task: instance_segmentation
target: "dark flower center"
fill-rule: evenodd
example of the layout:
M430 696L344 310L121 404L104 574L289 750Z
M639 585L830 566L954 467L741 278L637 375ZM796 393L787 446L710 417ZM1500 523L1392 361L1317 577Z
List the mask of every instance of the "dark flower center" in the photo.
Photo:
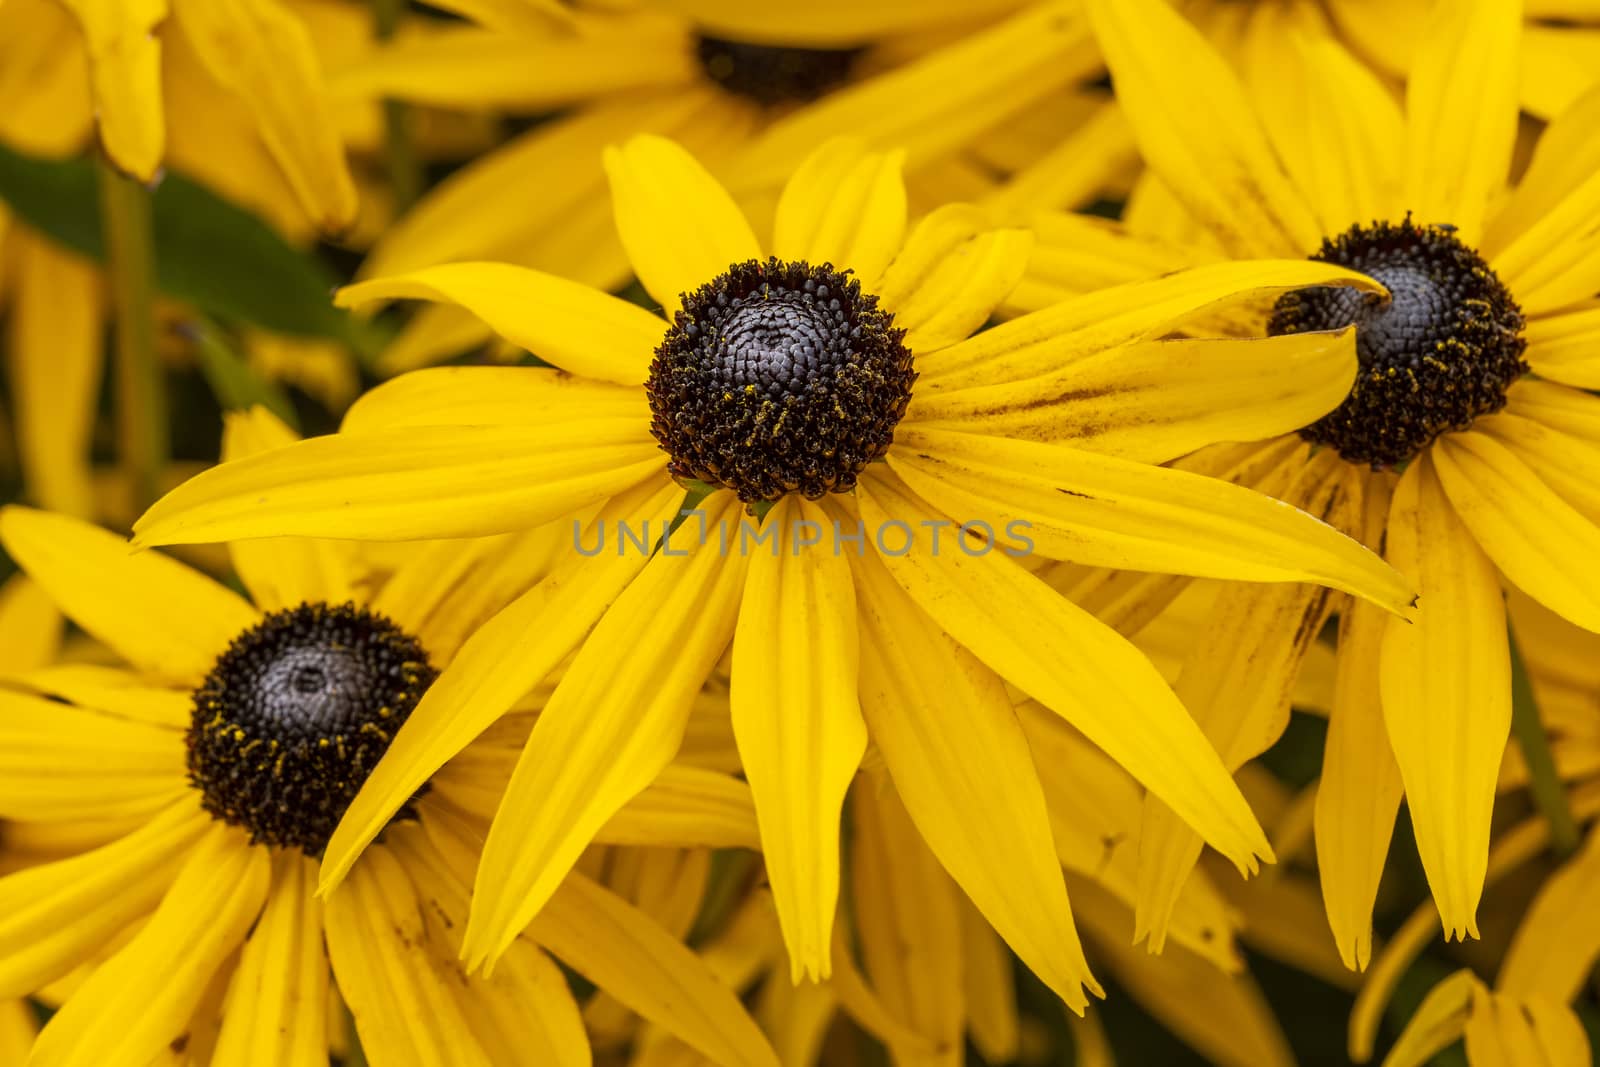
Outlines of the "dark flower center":
M1389 300L1347 288L1311 288L1284 294L1274 307L1268 330L1274 335L1357 327L1358 375L1349 395L1334 411L1299 431L1309 441L1333 447L1349 462L1383 468L1410 460L1444 433L1467 429L1478 416L1498 411L1506 404L1506 391L1526 370L1522 314L1512 295L1485 261L1446 226L1417 226L1408 217L1400 224L1359 225L1325 243L1311 258L1348 267L1374 277L1391 291Z
M216 818L249 831L253 843L300 848L313 858L321 855L335 827L399 729L437 675L420 643L385 618L348 603L338 607L317 603L273 613L235 639L194 694L194 708L187 738L190 782L203 793L202 806Z
M697 39L696 54L708 78L725 90L766 108L785 103L807 103L818 98L847 79L862 49L819 49L751 44L700 34Z
M771 259L737 264L711 282L686 295L653 360L647 390L653 415L652 432L670 457L669 470L678 477L731 488L747 503L773 500L795 491L811 498L852 489L863 466L884 454L909 400L916 375L903 335L873 295L861 292L859 281L830 268Z

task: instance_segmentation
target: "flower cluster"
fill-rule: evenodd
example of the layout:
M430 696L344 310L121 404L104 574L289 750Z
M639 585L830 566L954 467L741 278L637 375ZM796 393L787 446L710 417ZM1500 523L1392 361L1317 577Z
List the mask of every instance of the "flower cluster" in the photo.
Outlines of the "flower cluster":
M808 1067L1154 1063L1590 1064L1600 921L1600 348L1600 8L1580 1L823 0L764 8L712 0L3 0L0 13L0 903L0 1064L34 1067L518 1067Z

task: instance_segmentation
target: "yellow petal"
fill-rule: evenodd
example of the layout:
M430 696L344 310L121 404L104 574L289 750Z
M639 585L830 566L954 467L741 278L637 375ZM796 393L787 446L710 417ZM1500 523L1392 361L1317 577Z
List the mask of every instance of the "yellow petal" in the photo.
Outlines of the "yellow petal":
M760 836L750 787L738 778L714 771L675 763L665 768L652 784L627 803L597 832L596 842L639 846L733 848L760 849Z
M163 1049L186 1032L195 1011L215 975L245 939L260 911L269 890L270 866L267 849L248 846L244 835L232 828L215 825L187 860L153 917L126 946L93 971L42 1032L29 1062L37 1067L145 1067Z
M8 999L0 1003L0 1056L4 1056L7 1062L24 1063L35 1039L38 1025L33 1008L28 1001L21 999Z
M739 158L731 174L743 189L756 190L778 186L820 144L841 133L859 137L875 150L904 149L913 168L953 153L1002 120L1048 98L1054 92L1089 73L1096 63L1085 22L1076 0L1025 5L1012 16L895 69L841 89L772 123Z
M1129 643L1067 601L1002 553L970 557L964 551L933 553L931 538L915 534L914 546L905 555L878 555L895 579L933 620L998 674L1065 718L1169 805L1241 869L1254 869L1257 856L1271 856L1264 834L1217 755L1148 660ZM893 520L905 526L939 514L891 476L874 475L859 485L863 519L869 529L882 530ZM1016 627L1016 618L1033 619L1033 626Z
M644 90L663 95L693 80L700 71L681 21L636 11L625 17L608 16L586 19L579 32L511 33L457 24L424 31L413 22L407 35L341 69L329 81L337 97L386 97L468 111L492 108L531 113L550 112L615 93Z
M866 5L855 0L810 0L804 9L781 7L768 12L756 11L740 0L665 0L661 6L689 17L696 25L741 42L823 48L859 45L886 35L905 33L1001 12L1014 5L1012 0L880 0Z
M1020 222L1032 220L1038 212L1090 203L1104 190L1115 186L1139 159L1132 128L1115 101L1106 96L1080 124L1044 152L1015 171L1004 186L983 200L984 206L1001 219Z
M414 371L384 383L364 394L347 411L340 426L343 433L435 425L533 425L559 421L633 417L646 424L650 417L647 399L638 385L626 388L550 368L524 367L452 366Z
M1600 115L1600 94L1590 92L1558 116L1540 134L1527 170L1492 220L1482 246L1493 267L1515 290L1522 303L1534 278L1527 273L1534 270L1548 282L1551 273L1540 262L1554 247L1568 240L1584 240L1588 229L1581 224L1585 212L1573 211L1587 200L1592 205L1592 192L1585 196L1600 156L1591 134Z
M29 868L0 880L0 997L31 994L102 950L110 939L155 907L169 888L186 852L212 824L210 817L202 813L191 794L132 833L77 856Z
M1433 987L1408 1022L1406 1028L1383 1062L1383 1067L1419 1067L1430 1062L1435 1055L1460 1039L1466 1025L1469 1008L1476 992L1482 990L1482 985L1470 971L1462 969Z
M1299 583L1268 586L1229 585L1223 589L1181 668L1174 691L1232 772L1276 742L1288 724L1293 686L1303 659L1329 614L1329 593L1314 586ZM1140 841L1139 888L1135 936L1148 935L1151 951L1160 951L1177 898L1201 853L1202 841L1158 799L1146 800ZM1291 495L1320 518L1339 523L1348 498L1343 460L1324 452L1306 471Z
M1468 432L1444 436L1432 452L1439 480L1461 522L1511 582L1565 618L1591 631L1600 631L1600 579L1578 563L1600 555L1600 528L1560 497L1507 448L1484 434Z
M1062 444L1160 464L1220 441L1253 441L1295 431L1329 412L1345 398L1356 376L1355 331L1334 333L1309 333L1273 338L1150 341L1116 348L1076 360L1048 376L995 385L980 385L913 399L908 418L964 431Z
M1052 841L1043 791L1025 738L1000 679L936 625L904 592L876 553L851 559L861 599L863 711L899 794L929 848L1026 964L1076 1012L1087 1005L1083 987L1102 993L1083 958ZM863 506L863 517L876 524L875 507ZM1019 602L1002 600L1013 611Z
M156 685L139 672L118 667L71 663L57 663L47 667L34 669L10 680L19 685L107 715L162 727L179 732L187 729L192 718L193 702L190 691Z
M170 803L187 785L182 735L175 731L101 714L37 697L0 689L0 816L31 821L93 820L147 816Z
M1017 1059L1021 1043L1019 1008L1011 959L1003 942L969 901L958 901L968 1029L974 1044L988 1062L1007 1063Z
M491 978L463 978L455 952L457 931L464 928L469 907L470 883L450 868L421 826L411 824L390 835L385 842L402 862L422 902L430 940L448 969L457 999L469 1021L474 1037L484 1046L491 1064L549 1065L553 1067L590 1067L592 1056L580 1009L560 968L533 943L524 939L515 944Z
M732 991L717 980L708 967L683 944L622 899L580 874L568 876L530 927L530 935L568 965L640 1015L660 1025L719 1064L732 1067L776 1067L777 1058Z
M906 229L906 193L902 173L904 152L869 153L858 140L840 138L823 145L799 167L786 185L779 200L774 225L773 252L779 259L805 261L816 265L830 263L840 270L852 270L870 290L900 247Z
M0 584L0 632L7 636L0 648L0 675L13 676L36 669L55 660L59 653L63 635L63 621L59 610L45 589L22 572L17 572Z
M0 537L11 555L84 630L154 677L196 685L234 638L257 621L258 613L239 597L210 578L157 553L135 552L122 539L78 519L11 506L0 513Z
M46 239L18 231L16 277L11 296L9 358L20 457L28 494L45 508L89 518L94 509L90 464L90 444L98 400L103 356L101 282L93 265Z
M1592 524L1600 523L1600 441L1585 441L1549 426L1538 420L1517 414L1504 413L1481 417L1474 422L1473 430L1491 438L1508 452L1534 477L1545 483ZM1600 401L1585 396L1594 406L1595 414L1600 415Z
M1307 255L1318 246L1322 233L1308 205L1283 170L1245 90L1227 64L1201 33L1161 0L1093 0L1088 8L1115 84L1118 101L1132 123L1144 157L1203 224L1236 256Z
M1075 879L1073 891L1096 954L1116 975L1118 984L1173 1033L1210 1062L1243 1067L1290 1067L1295 1062L1287 1041L1262 992L1248 974L1228 975L1218 970L1209 959L1174 947L1156 957L1134 946L1129 935L1131 924L1125 910L1100 887Z
M1515 998L1492 992L1475 984L1464 1032L1466 1054L1474 1067L1586 1067L1593 1062L1583 1024L1575 1012L1565 1005L1546 998Z
M582 423L557 423L540 426L430 426L324 436L207 470L161 498L135 525L135 544L190 543L267 536L298 536L390 540L478 536L534 526L569 515L637 483L662 467L659 448L638 420L616 418Z
M1516 134L1518 113L1517 54L1521 20L1518 0L1485 0L1481 3L1437 6L1420 40L1407 85L1406 201L1424 222L1456 225L1458 238L1471 247L1481 239L1486 208L1507 180Z
M665 322L637 306L575 282L526 268L494 263L460 263L426 268L390 278L378 279L346 287L335 293L335 304L349 309L374 300L421 299L463 306L510 342L571 373L632 386L640 385L647 376L651 355L665 333Z
M845 795L866 748L867 734L857 694L858 652L855 598L849 564L840 554L805 544L811 533L829 529L830 518L819 506L791 496L781 499L762 522L775 537L772 551L753 550L734 639L731 690L733 728L744 770L754 796L768 874L783 933L790 950L792 979L828 977L834 910L838 895L840 813Z
M92 91L102 144L117 167L143 181L153 180L161 161L164 141L160 62L161 46L154 29L167 17L167 0L64 0L64 5L78 19L88 51Z
M428 778L501 716L575 648L602 614L646 563L645 552L617 552L597 559L577 558L502 610L467 641L417 705L345 813L324 852L320 891L325 894L338 885L362 852ZM647 531L671 520L682 500L682 491L664 478L644 484L611 502L596 520L599 529L618 537L623 526Z
M473 968L492 962L541 909L601 826L666 767L681 742L694 696L732 638L745 571L745 555L719 553L716 533L738 517L738 503L731 493L719 493L705 503L706 536L694 541L694 520L681 527L685 541L656 555L614 602L587 639L538 719L487 839L463 951Z
M1071 448L916 427L900 430L889 454L890 467L945 513L989 526L976 528L1006 555L1038 554L1084 564L1256 581L1308 581L1354 593L1403 616L1414 598L1410 585L1375 554L1302 510L1240 486L1184 471L1151 466Z
M329 973L323 945L322 905L313 897L315 864L296 849L274 854L272 887L260 919L243 949L226 998L214 1061L249 1067L322 1067L328 1056Z
M348 547L339 543L307 538L265 538L230 542L227 547L233 566L257 607L264 611L284 610L305 602L342 603L352 598L354 573ZM225 417L221 460L228 462L298 442L299 436L267 409L259 406L244 412L228 412Z
M247 103L260 135L304 209L324 231L339 232L355 220L357 199L310 31L295 13L273 0L173 0L175 21L212 77Z
M1585 904L1600 887L1600 834L1591 833L1582 850L1547 879L1520 921L1497 977L1496 987L1501 992L1518 996L1542 996L1563 1004L1577 997L1600 952L1600 919Z
M918 1066L950 1063L952 1054L960 1046L965 1013L958 891L913 824L890 783L879 774L863 777L853 795L852 901L856 911L857 938L864 970L886 1011L937 1051L932 1055L889 1042L895 1062Z
M710 282L734 264L761 257L761 247L738 205L697 160L677 144L660 137L645 135L606 150L604 157L619 237L641 282L670 319L679 306L679 296Z
M1314 816L1318 868L1328 920L1345 967L1364 971L1372 953L1372 914L1402 794L1402 784L1382 719L1378 666L1385 619L1372 605L1351 603L1341 611L1333 701ZM1387 508L1387 491L1373 478L1367 482L1367 495L1381 499L1367 501L1367 514L1376 516L1378 531Z
M1495 783L1510 726L1510 673L1503 600L1495 568L1456 516L1427 452L1408 468L1395 492L1387 534L1388 557L1420 588L1419 611L1412 622L1391 619L1381 645L1380 675L1384 720L1403 781L1420 854L1446 932L1454 937L1477 936L1476 911L1486 868Z
M1052 375L1074 361L1132 342L1162 336L1186 320L1224 306L1260 302L1288 291L1311 286L1347 285L1368 292L1386 292L1375 281L1357 273L1313 260L1239 261L1209 264L1162 277L1096 291L1021 317L918 361L918 390L940 392Z
M326 946L342 998L348 1005L363 1045L378 1061L427 1067L461 1064L490 1067L489 1058L453 992L468 981L454 957L454 944L436 943L412 883L393 852L380 844L369 851L344 886L327 898Z
M1339 234L1353 224L1394 217L1398 212L1401 162L1404 158L1406 130L1401 112L1389 90L1374 72L1333 40L1321 36L1297 38L1299 46L1291 60L1304 63L1308 93L1303 127L1307 141L1302 178L1308 200L1315 209L1325 235Z
M1583 389L1600 389L1600 303L1590 301L1557 314L1541 316L1530 321L1525 331L1529 344L1525 356L1533 370L1542 378ZM1548 383L1528 382L1543 389L1549 389Z

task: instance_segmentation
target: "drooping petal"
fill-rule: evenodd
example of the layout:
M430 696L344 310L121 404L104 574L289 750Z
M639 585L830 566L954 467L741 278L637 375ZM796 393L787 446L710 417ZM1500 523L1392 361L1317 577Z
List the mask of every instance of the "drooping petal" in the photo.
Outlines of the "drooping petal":
M1224 60L1198 30L1161 0L1094 0L1088 5L1097 37L1114 80L1118 101L1131 121L1144 156L1190 210L1233 253L1240 256L1307 255L1316 248L1322 235L1312 211L1285 173L1242 85Z
M33 867L0 879L0 997L28 995L61 976L105 946L108 940L155 907L171 884L186 851L212 823L187 796L136 831L81 855Z
M745 572L744 553L719 553L716 542L740 514L733 493L716 494L703 505L706 525L696 542L687 544L693 523L680 527L680 548L665 544L600 619L539 716L489 834L478 874L464 954L474 968L493 961L538 912L603 824L630 798L645 788L670 761L680 744L695 694L732 639Z
M906 226L906 192L902 173L904 152L870 153L860 141L841 137L822 146L799 167L786 185L779 200L774 223L773 252L779 259L833 264L836 268L852 270L871 288L900 248Z
M232 828L216 824L189 857L151 919L130 942L92 972L41 1033L29 1062L36 1067L147 1067L154 1057L187 1031L195 1011L220 968L245 939L262 908L271 883L268 850L247 845L244 835Z
M13 245L18 259L10 300L9 363L18 448L29 496L48 509L88 518L95 509L90 467L90 447L99 393L102 363L103 300L100 279L93 265L44 238L19 230Z
M1351 602L1341 611L1334 695L1314 813L1315 840L1319 874L1328 920L1345 967L1365 971L1373 947L1372 914L1402 794L1402 783L1384 725L1379 682L1379 656L1386 620L1372 605ZM1368 528L1381 532L1389 495L1387 486L1374 477L1366 482Z
M857 694L858 652L855 597L849 564L839 553L806 543L811 533L827 529L830 519L820 506L791 496L778 501L763 522L776 533L772 552L753 551L734 638L731 686L732 720L743 768L754 795L768 875L790 956L793 980L827 978L839 877L840 817L844 797L866 748L867 734Z
M1387 534L1388 556L1420 589L1419 612L1413 621L1390 620L1380 653L1380 685L1386 729L1400 770L1422 860L1446 933L1455 937L1477 936L1476 910L1485 877L1495 783L1510 726L1510 671L1504 608L1497 572L1455 513L1427 452L1409 466L1395 491Z
M1353 593L1403 615L1414 598L1410 584L1372 552L1302 510L1246 488L1188 472L1152 466L1059 446L915 427L898 431L888 465L919 493L948 514L989 525L983 536L1048 557L1092 565L1254 581L1308 581Z
M887 1012L932 1046L932 1054L891 1046L895 1062L927 1067L945 1067L958 1061L965 1014L958 890L922 838L892 787L881 774L863 777L852 795L853 828L852 897L863 967Z
M639 279L670 319L678 307L680 295L712 281L732 265L761 256L761 247L737 203L695 158L677 144L657 136L643 135L605 151L604 161L610 185L618 232Z
M257 621L259 615L246 601L215 581L159 553L133 551L123 539L75 518L12 506L0 513L0 537L9 553L74 621L123 657L155 677L196 685L234 638Z
M508 341L573 374L636 387L647 378L650 356L665 334L666 323L642 308L584 285L540 271L499 263L457 263L424 268L393 277L361 282L337 291L335 304L348 308L379 300L406 299L432 300L464 307Z
M1356 376L1355 332L1307 333L1274 338L1156 340L1119 347L1077 360L1047 376L994 385L978 385L913 399L907 417L920 423L997 436L1051 442L1152 463L1164 463L1219 441L1253 441L1293 432L1328 413L1347 396Z
M1101 991L1083 958L1051 837L1044 797L1026 740L999 677L943 632L905 592L874 553L851 559L860 598L863 712L897 790L930 849L1019 956L1076 1012L1086 1007L1085 986L1098 995ZM869 524L876 520L871 508L862 509Z
M1520 31L1520 0L1485 0L1481 3L1438 5L1418 43L1418 50L1407 83L1406 202L1423 223L1447 223L1457 227L1457 237L1470 247L1479 243L1490 198L1499 193L1508 177L1518 122L1517 54Z
M345 876L364 849L427 779L516 703L565 658L646 563L645 552L623 552L619 550L600 559L576 558L485 623L464 645L419 702L343 816L324 853L320 891L326 895ZM595 527L619 540L623 527L647 532L671 520L682 500L681 490L664 478L638 486L611 502L597 517Z
M101 141L116 166L144 182L152 180L160 166L165 138L160 69L161 45L154 30L167 16L168 0L64 0L64 6L78 19L89 55L90 83Z
M329 973L323 942L322 904L313 897L315 863L295 849L273 855L273 880L264 910L243 949L227 995L213 1060L243 1067L321 1067L327 1060L329 1044Z
M209 469L162 497L135 525L135 544L189 543L267 536L300 536L379 540L400 540L478 536L540 525L571 514L636 484L662 467L661 455L646 426L633 419L613 418L538 426L428 426L314 437L285 448Z
M1251 811L1217 755L1148 660L1125 640L1080 610L1005 555L990 552L974 558L959 549L935 554L930 538L912 531L913 545L905 554L880 553L876 556L923 611L958 642L1000 675L1068 720L1168 804L1241 869L1254 869L1257 856L1270 857L1271 851ZM894 478L875 474L858 485L862 516L870 530L885 530L892 521L906 527L941 515ZM1034 621L1029 627L1015 626L1017 617Z
M1274 744L1288 725L1291 697L1300 666L1330 612L1328 591L1302 583L1266 586L1228 585L1218 596L1204 628L1197 636L1176 680L1175 692L1232 772ZM1159 800L1147 799L1141 828L1139 886L1135 936L1148 935L1152 950L1159 951L1177 898L1200 855L1202 841ZM1344 463L1329 451L1317 456L1286 495L1323 520L1347 527L1353 525Z
M1413 1014L1404 1031L1384 1060L1384 1067L1419 1067L1430 1062L1436 1054L1460 1039L1463 1034L1474 992L1483 987L1469 969L1456 972L1433 987Z
M1550 488L1506 447L1484 434L1466 432L1442 437L1433 451L1434 464L1450 505L1476 541L1512 583L1572 622L1592 631L1600 631L1600 576L1579 562L1600 557L1600 529Z
M307 214L325 231L340 232L353 222L359 205L310 30L290 8L270 0L171 0L175 21L212 77L243 100L254 117L260 135Z
M1301 259L1236 261L1208 264L1173 274L1091 292L1005 323L918 361L918 390L934 393L1049 376L1073 362L1132 342L1159 337L1189 319L1221 307L1265 300L1287 291L1312 286L1350 286L1366 292L1386 292L1375 281L1363 275L1318 261Z

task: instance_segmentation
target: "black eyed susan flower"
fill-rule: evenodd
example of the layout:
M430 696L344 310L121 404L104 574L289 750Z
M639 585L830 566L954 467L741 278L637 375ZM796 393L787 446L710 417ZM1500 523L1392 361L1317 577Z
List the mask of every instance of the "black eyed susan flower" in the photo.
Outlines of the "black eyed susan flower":
M285 180L305 215L324 230L343 230L356 216L356 195L324 84L314 39L296 6L275 0L248 4L155 0L109 3L92 0L16 0L0 13L0 53L16 52L0 67L15 74L16 83L3 85L8 114L0 124L0 137L63 154L76 151L95 134L115 167L145 182L154 179L167 159L170 143L185 141L189 155L202 162L227 150L243 172L260 176L269 186ZM250 137L216 135L218 115L240 121ZM282 177L260 165L270 156Z
M1052 592L1021 563L1023 532L1043 556L1254 581L1320 581L1405 611L1411 592L1373 556L1304 513L1214 479L1150 465L1216 440L1280 432L1324 411L1350 384L1349 332L1238 342L1150 341L1196 311L1238 298L1354 278L1342 267L1298 261L1195 272L1063 305L968 339L1012 285L1026 258L1027 234L989 230L975 210L956 204L907 229L899 157L836 141L809 158L782 192L768 256L730 196L678 145L644 136L606 153L619 232L643 283L672 320L552 275L496 263L442 266L347 289L342 304L411 296L462 305L556 368L456 368L405 375L358 401L340 434L218 468L158 502L137 528L144 544L295 533L379 539L468 536L565 521L578 542L566 563L476 634L419 705L329 844L323 883L335 886L379 830L433 772L578 647L531 735L485 847L465 950L473 966L493 960L536 915L602 823L656 777L677 751L696 692L731 643L733 722L795 975L825 975L839 874L839 808L871 737L928 846L1006 940L1069 1004L1082 1008L1088 976L1070 916L1039 777L1004 683L1008 680L1080 729L1244 869L1267 848L1228 776L1150 664L1120 637ZM1196 393L1168 370L1209 359L1238 369L1226 416L1209 381ZM1077 419L1072 445L1033 441L1028 426L1061 415ZM690 532L649 551L685 503L682 480L697 487Z
M75 853L0 877L0 996L28 995L83 964L82 978L39 1036L30 1065L148 1064L162 1050L207 1049L210 1063L325 1063L330 1045L329 984L334 981L373 1063L587 1063L591 1057L579 1007L552 955L721 1065L776 1064L770 1048L731 992L674 936L594 880L574 871L492 979L466 976L456 958L483 826L451 798L465 790L450 768L408 797L380 843L367 850L338 891L317 899L315 864L347 804L463 637L550 559L551 534L469 544L420 545L391 572L372 570L350 546L268 539L230 546L233 560L255 603L159 554L130 555L121 539L73 518L12 507L0 514L0 538L11 555L88 632L127 665L60 664L22 673L0 695L0 815L44 840L90 838ZM293 438L261 411L231 424L227 451L234 456ZM622 835L673 845L671 797L622 823Z
M380 96L442 106L557 115L443 182L379 240L363 271L368 277L384 277L446 262L490 260L533 267L613 291L632 274L612 225L600 156L602 147L645 132L677 140L729 181L739 198L770 211L770 197L815 146L835 135L859 136L877 148L907 147L909 172L948 190L940 165L1011 118L1036 113L1057 137L1075 117L1060 105L1076 82L1094 75L1098 65L1079 0L972 0L888 5L837 0L762 8L716 2L653 0L620 8L610 5L459 4L478 26L418 19L391 46L332 75L332 90L344 100L369 100ZM429 308L410 323L384 355L382 368L394 373L438 361L492 337L481 324L453 309Z
M1372 74L1326 38L1303 41L1295 69L1304 74L1298 125L1271 122L1249 93L1199 33L1161 3L1094 4L1090 7L1120 98L1155 177L1129 210L1128 232L1058 216L1043 225L1047 243L1070 232L1094 235L1093 266L1083 271L1047 250L1021 302L1042 301L1064 277L1085 284L1258 255L1299 254L1364 272L1389 288L1388 297L1349 297L1329 287L1295 291L1223 328L1283 335L1355 323L1361 373L1338 408L1248 456L1212 452L1190 462L1228 468L1237 477L1307 507L1378 548L1419 586L1423 611L1416 625L1391 625L1359 604L1342 609L1337 691L1317 806L1317 846L1330 921L1348 966L1363 966L1370 951L1370 914L1398 803L1405 795L1434 897L1449 933L1472 935L1488 850L1490 810L1511 714L1504 587L1515 586L1581 627L1600 630L1600 586L1578 562L1600 550L1594 487L1600 468L1600 404L1585 389L1600 385L1600 181L1593 177L1600 95L1588 95L1544 131L1526 175L1505 191L1517 121L1518 6L1507 2L1441 6L1420 46L1402 109ZM1233 767L1260 753L1278 736L1298 661L1332 606L1319 592L1239 589L1225 595L1176 686ZM1199 853L1199 841L1167 814L1166 848L1152 850L1140 927L1159 943L1163 911ZM1247 701L1223 681L1244 661L1256 683Z

